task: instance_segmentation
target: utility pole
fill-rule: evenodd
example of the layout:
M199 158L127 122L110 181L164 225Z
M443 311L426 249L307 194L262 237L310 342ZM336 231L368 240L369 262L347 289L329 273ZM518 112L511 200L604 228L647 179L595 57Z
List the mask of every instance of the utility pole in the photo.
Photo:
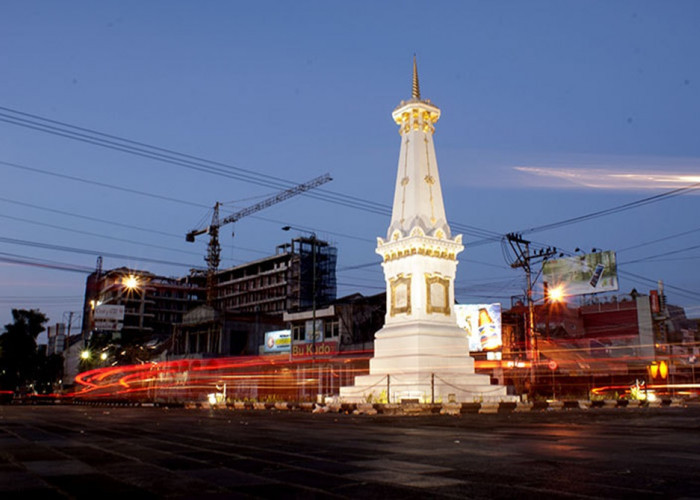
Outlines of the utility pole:
M509 265L513 268L523 268L526 274L526 295L528 311L527 317L526 336L526 346L527 358L531 363L530 378L534 383L535 375L534 367L539 358L536 335L534 324L534 303L532 291L533 282L532 273L532 267L533 263L541 263L558 253L556 247L549 247L532 253L530 248L531 242L522 238L522 234L508 233L506 238L516 256L516 260Z
M63 323L67 323L66 330L66 336L69 337L71 333L73 321L74 316L77 316L80 320L80 312L76 311L68 311L63 313Z

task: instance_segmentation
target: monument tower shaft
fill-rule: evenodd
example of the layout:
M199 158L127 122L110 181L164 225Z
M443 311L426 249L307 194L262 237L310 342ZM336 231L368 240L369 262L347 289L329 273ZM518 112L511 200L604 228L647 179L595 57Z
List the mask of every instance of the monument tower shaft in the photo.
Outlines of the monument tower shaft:
M399 128L399 133L402 137L399 157L391 222L387 234L387 239L391 239L395 231L400 231L400 237L409 236L413 228L419 227L425 235L434 235L439 228L444 236L449 237L451 233L447 224L433 138L436 123L440 116L440 110L428 100L421 100L416 65L414 59L413 97L408 101L404 101L393 111L392 116Z
M425 402L455 398L462 401L505 397L505 387L490 386L489 376L474 374L474 360L469 356L468 341L465 333L457 324L454 308L454 283L457 265L457 255L464 249L461 235L452 237L446 217L433 139L435 124L440 116L440 109L429 101L421 99L416 62L414 57L412 98L402 102L391 114L402 136L391 219L385 239L377 238L377 253L382 256L387 293L387 308L384 327L375 334L374 355L370 361L369 374L356 377L354 386L341 388L341 398L351 401L363 401L382 392L381 387L386 387L386 401L417 400Z
M386 324L431 319L429 320L453 325L456 321L451 305L454 301L454 281L457 263L456 255L463 250L460 235L453 239L446 217L433 138L436 123L440 116L440 109L429 101L421 99L416 63L414 58L412 99L401 102L391 115L399 128L401 140L391 221L387 233L386 240L378 239L377 251L383 258L383 265L387 287L387 313Z

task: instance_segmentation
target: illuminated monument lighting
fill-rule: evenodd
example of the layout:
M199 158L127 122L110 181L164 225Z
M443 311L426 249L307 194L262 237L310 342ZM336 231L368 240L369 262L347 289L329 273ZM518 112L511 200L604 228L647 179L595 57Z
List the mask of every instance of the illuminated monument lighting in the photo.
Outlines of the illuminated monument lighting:
M458 402L471 402L477 400L496 401L510 399L504 386L490 385L490 376L474 373L474 359L469 356L468 341L464 330L457 326L454 308L454 283L458 254L464 249L461 234L453 237L446 218L433 141L434 126L440 116L440 110L428 100L421 99L416 66L414 58L412 98L400 104L392 113L402 135L392 215L386 239L378 238L377 253L382 256L387 290L387 311L384 327L375 334L374 356L370 361L370 374L356 377L354 386L342 387L340 391L341 400L352 402L385 399L393 403L409 399L424 402L448 402L451 398Z

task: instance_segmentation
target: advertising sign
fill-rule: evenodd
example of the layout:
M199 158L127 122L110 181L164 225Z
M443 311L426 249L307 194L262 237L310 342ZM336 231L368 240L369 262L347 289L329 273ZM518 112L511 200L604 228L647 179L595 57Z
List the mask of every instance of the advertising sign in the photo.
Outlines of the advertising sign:
M265 341L263 351L265 353L274 353L289 352L291 349L291 330L280 330L278 331L265 332Z
M295 343L292 347L292 357L297 358L305 358L331 356L337 355L338 351L338 342L328 342L306 343Z
M121 331L123 327L123 322L118 322L114 320L95 320L94 325L94 330L107 331Z
M455 310L457 317L457 324L465 330L469 343L469 348L470 352L488 351L501 348L502 344L501 311L501 303L495 303L493 304L463 304L455 305Z
M97 306L94 311L94 320L106 320L123 321L125 312L125 305L115 305L103 304Z
M122 331L125 309L125 305L114 305L104 304L96 307L94 311L94 329L104 331Z
M651 311L656 314L660 313L660 304L659 295L657 290L651 290L650 293L650 297Z
M566 295L580 295L619 290L617 273L616 258L614 251L605 251L546 261L543 265L543 272L544 280L551 286L564 285Z
M314 324L313 320L307 320L305 323L305 340L308 342L314 342ZM324 323L322 319L316 319L315 336L315 342L320 342L324 340L323 323Z

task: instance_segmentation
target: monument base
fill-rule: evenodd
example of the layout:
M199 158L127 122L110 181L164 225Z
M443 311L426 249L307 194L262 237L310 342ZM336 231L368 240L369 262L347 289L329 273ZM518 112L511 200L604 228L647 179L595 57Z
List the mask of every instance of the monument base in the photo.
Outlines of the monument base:
M488 402L517 401L517 397L507 395L505 386L490 385L490 376L472 373L459 374L421 373L386 374L382 375L375 374L365 375L356 377L354 386L340 387L340 401L351 403L378 402L399 403L403 401L417 401L421 403L472 402Z
M340 387L340 397L342 401L353 403L364 402L378 402L399 403L405 399L423 403L516 401L517 397L507 395L505 386L491 385L489 375L474 373L474 360L469 356L467 340L462 329L449 323L434 323L423 321L416 321L393 325L386 325L375 336L375 353L370 362L370 374L355 377L354 386Z

